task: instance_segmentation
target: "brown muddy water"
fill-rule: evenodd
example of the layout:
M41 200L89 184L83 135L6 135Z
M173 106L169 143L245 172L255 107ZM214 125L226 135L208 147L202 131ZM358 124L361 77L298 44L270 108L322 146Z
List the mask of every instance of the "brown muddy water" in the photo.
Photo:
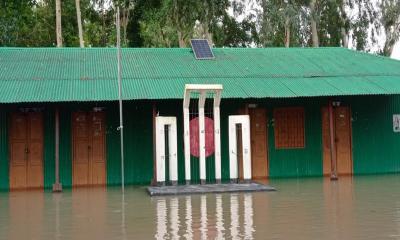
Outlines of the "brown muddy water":
M400 175L389 175L387 176L366 176L341 178L336 182L320 178L304 179L272 180L268 183L277 188L278 192L266 192L235 194L216 194L169 197L149 197L146 193L144 187L128 187L123 197L119 188L74 189L58 194L47 192L22 192L0 193L0 239L155 239L220 239L224 238L233 239L400 239Z

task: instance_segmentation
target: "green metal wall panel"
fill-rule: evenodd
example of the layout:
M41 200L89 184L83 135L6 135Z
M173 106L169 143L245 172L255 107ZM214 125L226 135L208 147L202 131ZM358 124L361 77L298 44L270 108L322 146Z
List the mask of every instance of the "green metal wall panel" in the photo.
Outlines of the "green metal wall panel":
M384 95L379 97L363 97L350 99L352 108L353 148L353 166L355 174L395 173L400 172L400 133L393 132L393 114L400 114L400 96L385 97Z
M60 143L59 150L59 161L60 167L59 165L60 175L60 181L63 187L72 187L72 149L71 114L69 106L59 106L60 128L60 134L59 139Z
M124 131L125 179L125 184L149 184L152 178L153 172L153 163L152 116L152 108L149 102L140 104L131 102L129 103L124 103ZM120 138L120 134L117 129L119 125L118 103L108 103L106 108L107 122L107 133L106 137L107 147L107 183L110 185L121 184L121 179Z
M8 162L9 157L8 136L8 112L7 108L3 105L1 106L0 107L0 190L8 190L9 188L9 160Z
M282 177L322 176L322 138L321 107L328 102L328 98L309 98L305 99L277 100L264 99L260 100L224 100L221 104L221 121L222 179L229 180L228 115L237 114L239 107L247 103L255 103L267 109L268 121L268 134L269 174L271 178ZM400 134L393 132L392 115L400 113L400 96L377 96L375 97L338 97L334 98L346 106L350 106L352 111L352 131L353 165L355 174L371 174L400 172ZM125 157L125 178L126 184L149 184L153 176L153 143L152 118L152 101L136 101L124 103ZM105 107L107 119L106 134L107 179L107 185L116 185L121 183L120 156L120 149L118 105L116 102L103 103L57 104L60 108L60 177L63 187L70 187L72 183L72 153L71 112L78 110L89 110L96 106ZM286 106L305 106L305 127L306 147L302 149L274 149L274 129L272 115L273 109ZM55 105L49 104L41 104L44 108L44 184L46 188L50 188L54 182L54 113ZM181 183L185 180L184 167L182 104L180 100L169 100L156 103L156 107L160 116L177 116L178 132L178 178ZM8 119L10 106L2 105L0 113L0 190L7 190L9 186ZM214 157L209 157L206 164L207 170L207 181L211 182L215 179L214 168ZM192 158L192 173L195 183L199 178L199 168L198 159Z
M290 177L313 176L322 176L322 135L321 108L320 101L311 99L307 100L298 99L278 102L270 104L268 110L269 122L268 126L269 172L270 177ZM276 149L275 146L273 116L273 108L287 106L294 107L303 106L305 111L305 148L297 149Z
M43 114L44 138L43 160L44 180L44 188L51 188L55 180L55 119L54 112L52 107L46 107Z

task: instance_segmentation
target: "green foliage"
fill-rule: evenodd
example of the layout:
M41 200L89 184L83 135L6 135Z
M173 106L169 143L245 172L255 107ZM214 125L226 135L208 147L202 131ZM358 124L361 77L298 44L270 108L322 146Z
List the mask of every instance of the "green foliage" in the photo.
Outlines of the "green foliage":
M377 0L378 5L369 0L315 0L315 9L311 15L310 6L311 0L148 0L80 0L85 46L102 47L116 46L115 10L113 6L120 5L122 20L126 20L122 33L124 39L123 46L138 47L188 47L190 38L206 38L216 47L245 47L308 46L312 46L310 20L316 20L320 46L344 46L344 40L350 38L353 46L359 50L369 50L369 43L376 44L378 39L384 36L386 41L380 53L384 55L390 55L394 45L400 39L400 0ZM0 0L0 46L9 46L44 47L55 46L55 0ZM62 29L63 45L67 47L79 47L75 0L62 1ZM236 16L245 14L245 17L240 18Z

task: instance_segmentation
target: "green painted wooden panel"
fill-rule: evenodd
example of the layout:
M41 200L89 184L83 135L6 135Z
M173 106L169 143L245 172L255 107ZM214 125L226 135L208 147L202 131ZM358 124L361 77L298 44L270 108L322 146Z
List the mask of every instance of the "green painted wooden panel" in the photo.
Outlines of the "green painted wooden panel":
M297 100L275 101L270 102L267 106L268 116L269 121L268 125L269 159L269 173L270 177L291 177L314 176L322 176L322 137L321 106L325 101L321 99L295 99ZM305 110L305 148L299 149L275 149L273 115L273 108L287 106L293 107L298 106L303 106Z
M8 162L9 157L8 138L8 113L7 108L3 105L4 106L0 106L0 190L8 190L9 188L9 160Z

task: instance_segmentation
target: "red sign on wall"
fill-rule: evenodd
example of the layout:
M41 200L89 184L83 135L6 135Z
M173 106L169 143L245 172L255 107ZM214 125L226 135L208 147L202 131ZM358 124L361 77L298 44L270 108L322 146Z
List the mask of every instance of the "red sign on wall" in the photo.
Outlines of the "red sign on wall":
M192 156L198 157L200 156L199 147L199 118L197 117L190 121L190 152ZM205 118L205 156L207 157L213 154L214 152L214 124L213 119L206 117Z

